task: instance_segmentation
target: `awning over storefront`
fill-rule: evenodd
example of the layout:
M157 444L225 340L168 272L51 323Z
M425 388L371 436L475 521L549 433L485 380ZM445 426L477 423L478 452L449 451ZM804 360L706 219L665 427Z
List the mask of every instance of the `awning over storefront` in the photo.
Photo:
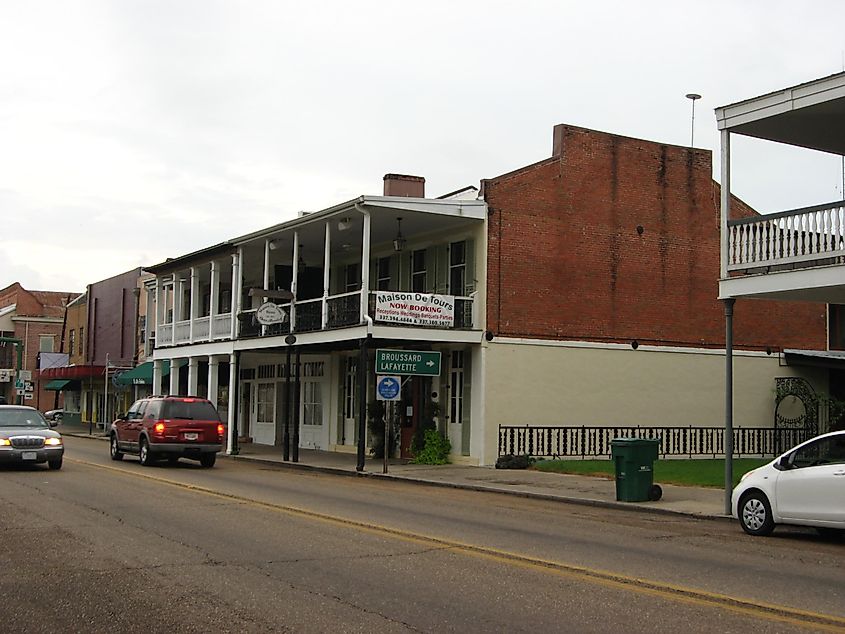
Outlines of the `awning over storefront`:
M77 382L70 380L55 379L48 382L45 387L46 390L56 391L60 391L74 389L76 386Z
M153 377L153 362L146 362L130 370L121 373L115 380L119 383L125 385L151 385ZM162 377L168 376L170 368L170 360L162 360Z
M75 365L73 366L59 367L40 370L39 375L42 380L54 380L58 379L69 380L77 380L100 377L104 376L105 367L97 365Z
M804 366L823 367L833 369L845 369L845 351L826 351L786 349L783 352L785 361L787 365L796 366Z

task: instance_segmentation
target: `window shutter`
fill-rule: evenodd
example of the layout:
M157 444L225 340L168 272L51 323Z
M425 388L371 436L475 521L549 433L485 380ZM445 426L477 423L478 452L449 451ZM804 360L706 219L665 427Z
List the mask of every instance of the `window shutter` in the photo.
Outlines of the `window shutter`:
M389 266L390 284L389 286L390 290L400 290L399 278L401 262L401 254L394 254L390 257Z
M336 295L342 293L343 277L344 269L342 265L340 266L333 266L330 270L330 282L329 286L331 295Z
M449 274L449 248L447 244L439 245L432 250L436 254L435 271L434 269L435 277L434 292L438 294L446 294L448 290Z
M466 258L465 293L469 295L476 290L477 278L475 267L475 244L473 239L467 239L465 248Z
M470 456L471 420L471 398L472 392L471 388L472 368L472 349L468 349L464 351L464 384L462 410L462 426L461 431L462 435L461 446L461 455L466 456Z
M399 270L399 290L405 292L409 292L411 287L410 283L412 266L413 266L413 251L410 250L399 255L400 263Z

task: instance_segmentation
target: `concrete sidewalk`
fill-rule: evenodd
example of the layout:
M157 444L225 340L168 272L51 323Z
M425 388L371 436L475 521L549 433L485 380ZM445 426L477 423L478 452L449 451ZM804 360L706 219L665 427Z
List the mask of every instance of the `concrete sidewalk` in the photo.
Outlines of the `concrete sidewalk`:
M387 474L383 474L383 460L368 458L365 462L365 471L357 472L357 454L300 449L298 462L284 462L280 448L263 445L241 444L239 454L235 456L220 453L219 458L255 461L293 469L318 471L350 476L383 478L432 485L515 495L539 499L650 512L679 514L703 518L724 518L724 491L720 489L666 485L659 483L663 489L663 498L655 502L617 502L615 492L615 481L606 478L548 473L531 470L500 470L490 467L459 465L430 466L410 464L405 461L391 460ZM102 432L96 429L89 435L87 426L60 425L57 430L66 435L105 440Z

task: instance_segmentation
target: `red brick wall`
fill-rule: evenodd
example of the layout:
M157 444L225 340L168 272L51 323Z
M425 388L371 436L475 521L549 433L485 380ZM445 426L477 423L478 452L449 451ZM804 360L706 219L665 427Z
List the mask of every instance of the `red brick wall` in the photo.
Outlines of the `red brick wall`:
M717 300L719 269L719 189L712 179L711 152L661 144L562 125L555 136L561 155L484 182L484 194L490 208L488 264L488 328L498 335L573 340L631 342L685 346L724 347L725 329L723 304ZM734 334L737 347L825 349L825 305L739 300L735 308ZM755 213L740 201L735 200L734 218Z
M52 409L55 403L55 392L42 389L47 382L38 382L38 357L41 335L53 335L53 351L59 353L62 330L62 319L64 311L64 302L73 297L74 293L64 292L28 291L17 282L0 291L0 308L15 304L14 338L23 341L23 370L30 370L37 388L34 393L34 398L23 403L43 410ZM9 403L17 402L13 383L0 383L0 394L6 397ZM12 347L10 357L15 364L17 352ZM54 321L44 323L38 318L49 318Z

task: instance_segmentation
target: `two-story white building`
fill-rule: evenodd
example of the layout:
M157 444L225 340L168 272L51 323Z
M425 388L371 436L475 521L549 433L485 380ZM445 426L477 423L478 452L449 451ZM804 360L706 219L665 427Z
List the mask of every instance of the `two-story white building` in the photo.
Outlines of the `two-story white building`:
M368 412L366 403L376 401L373 368L376 349L440 352L439 372L401 374L401 400L386 405L403 456L408 456L413 435L425 424L435 424L451 440L453 456L480 456L481 430L474 422L481 411L469 388L481 366L477 361L484 332L483 296L486 244L484 229L488 209L473 187L440 199L424 198L424 178L387 174L383 196L364 196L146 268L156 277L147 285L148 305L147 323L154 324L152 392L203 395L214 401L229 423L228 450L233 451L239 436L261 444L285 447L295 456L298 447L358 452L362 466L365 432L362 420L382 417L382 413Z

